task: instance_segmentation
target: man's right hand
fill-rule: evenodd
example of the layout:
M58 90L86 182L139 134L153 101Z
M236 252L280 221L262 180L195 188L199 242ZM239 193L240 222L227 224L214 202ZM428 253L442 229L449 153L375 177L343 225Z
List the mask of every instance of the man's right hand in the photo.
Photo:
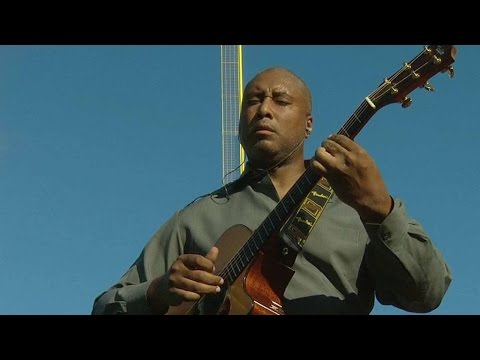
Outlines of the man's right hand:
M218 254L218 248L214 247L204 256L193 254L186 254L179 256L165 275L152 281L147 291L147 298L154 311L163 313L167 311L169 306L175 306L184 301L194 301L199 299L204 294L216 293L220 291L220 286L225 282L220 276L214 275L215 269L215 264Z

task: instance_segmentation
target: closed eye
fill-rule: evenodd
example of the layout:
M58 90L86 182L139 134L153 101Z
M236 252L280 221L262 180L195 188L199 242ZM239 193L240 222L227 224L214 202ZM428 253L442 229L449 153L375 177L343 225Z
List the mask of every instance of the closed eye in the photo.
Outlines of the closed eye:
M254 105L260 103L260 100L257 98L251 98L247 100L247 104L250 105Z
M275 99L275 103L280 105L282 106L286 106L290 104L288 101L279 99Z

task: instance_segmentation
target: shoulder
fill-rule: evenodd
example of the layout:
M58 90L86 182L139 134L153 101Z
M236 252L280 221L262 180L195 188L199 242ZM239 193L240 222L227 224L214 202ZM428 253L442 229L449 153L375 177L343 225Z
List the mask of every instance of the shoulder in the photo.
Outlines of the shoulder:
M180 212L188 212L192 211L203 210L207 207L219 205L222 205L229 201L231 196L245 189L247 183L242 177L217 189L209 193L199 196L192 201L183 208Z

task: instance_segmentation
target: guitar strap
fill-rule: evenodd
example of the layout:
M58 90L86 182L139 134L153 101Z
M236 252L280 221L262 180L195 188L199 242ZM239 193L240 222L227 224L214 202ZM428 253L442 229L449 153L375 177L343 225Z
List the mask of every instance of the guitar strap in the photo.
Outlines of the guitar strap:
M308 237L321 216L328 202L333 195L333 190L325 178L321 178L309 193L300 206L293 214L285 224L280 232L280 236L287 244L298 252L301 251Z

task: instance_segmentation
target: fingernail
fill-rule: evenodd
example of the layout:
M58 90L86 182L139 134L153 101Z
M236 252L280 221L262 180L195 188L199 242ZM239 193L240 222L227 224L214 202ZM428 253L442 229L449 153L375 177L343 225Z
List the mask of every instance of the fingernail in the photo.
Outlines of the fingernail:
M225 279L221 278L219 284L222 285L224 284L224 280Z
M216 292L218 293L222 290L221 289L218 285L216 288Z

